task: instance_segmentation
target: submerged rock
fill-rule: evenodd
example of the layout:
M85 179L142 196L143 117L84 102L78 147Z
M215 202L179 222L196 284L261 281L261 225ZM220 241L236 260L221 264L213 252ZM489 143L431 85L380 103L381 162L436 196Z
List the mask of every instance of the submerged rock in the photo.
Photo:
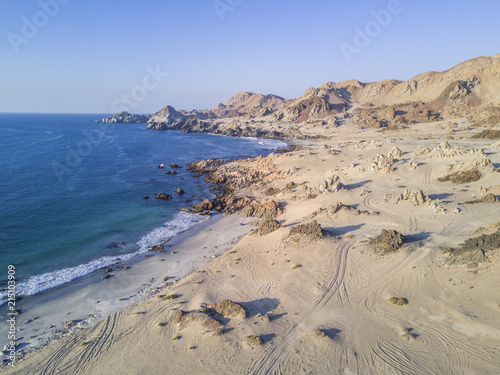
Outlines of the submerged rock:
M170 194L163 193L159 193L161 194L156 195L155 199L159 199L168 200L172 199L172 196L168 195Z

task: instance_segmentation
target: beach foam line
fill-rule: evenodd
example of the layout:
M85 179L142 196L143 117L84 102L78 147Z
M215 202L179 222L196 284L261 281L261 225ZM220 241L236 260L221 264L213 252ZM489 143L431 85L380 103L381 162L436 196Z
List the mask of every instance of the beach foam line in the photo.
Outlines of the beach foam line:
M138 250L131 253L114 256L105 256L77 266L33 276L26 281L18 283L16 287L16 295L35 295L45 290L65 284L99 269L99 268L108 266L114 263L119 259L123 261L128 260L141 253L147 252L148 247L162 243L208 219L208 217L184 212L180 212L162 226L154 229L146 235L141 238L133 247ZM0 292L1 300L0 305L4 304L8 292Z

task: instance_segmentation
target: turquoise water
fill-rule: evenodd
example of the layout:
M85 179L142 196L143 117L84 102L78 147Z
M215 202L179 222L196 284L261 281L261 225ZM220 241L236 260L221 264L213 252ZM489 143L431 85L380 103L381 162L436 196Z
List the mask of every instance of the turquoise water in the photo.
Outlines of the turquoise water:
M179 212L175 209L185 206L184 199L192 199L193 203L210 196L209 186L199 178L194 178L185 168L185 164L204 158L229 158L266 154L285 144L278 141L265 141L200 134L187 134L170 131L154 131L145 129L146 124L90 124L89 119L103 118L104 114L0 114L0 277L1 287L5 286L8 264L17 266L18 294L35 294L43 290L66 283L113 261L117 257L126 259L193 226L204 217ZM174 199L167 201L142 198L162 192L169 193ZM171 162L184 167L174 176L164 174ZM180 196L174 192L179 186L187 193ZM162 162L167 167L163 170L156 167ZM113 247L112 242L126 244Z

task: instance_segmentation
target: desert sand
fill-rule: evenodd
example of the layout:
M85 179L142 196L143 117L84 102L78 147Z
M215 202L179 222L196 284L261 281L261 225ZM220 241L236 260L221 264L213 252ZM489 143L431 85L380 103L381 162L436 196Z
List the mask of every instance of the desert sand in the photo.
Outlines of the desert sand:
M246 206L274 201L279 204L279 212L247 209L224 217L225 222L205 236L186 238L178 245L181 251L217 245L208 239L235 227L241 229L233 237L246 233L240 240L225 247L222 253L171 285L165 283L149 297L108 315L88 328L77 329L18 362L16 368L3 370L7 374L403 374L500 374L500 262L498 250L463 254L456 250L466 239L495 231L483 229L500 220L500 203L480 200L489 193L500 194L499 145L495 140L471 138L484 129L462 118L452 121L429 122L391 130L369 128L361 129L349 119L329 128L307 124L297 130L320 137L292 151L232 162L216 167L216 173L232 183L235 197L247 197ZM383 229L398 231L404 238L403 243L385 252L386 242L375 246L369 240L378 236ZM462 183L437 180L443 176L472 169L479 173L480 180ZM272 218L281 224L262 234L249 231L258 227L260 218L241 218L245 213ZM223 300L230 300L242 306L245 312L219 310ZM310 231L290 230L315 221L322 227L321 231ZM388 300L394 297L403 302L395 305ZM164 270L162 277L171 276L171 270ZM156 264L154 273L161 272L161 265Z

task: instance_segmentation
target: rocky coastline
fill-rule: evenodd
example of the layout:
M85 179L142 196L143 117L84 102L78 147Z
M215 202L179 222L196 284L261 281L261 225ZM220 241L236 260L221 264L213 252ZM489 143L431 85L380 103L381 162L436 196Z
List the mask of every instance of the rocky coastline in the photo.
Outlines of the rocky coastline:
M118 114L113 115L109 117L94 121L91 120L91 122L98 123L147 123L151 117L150 115L143 115L131 114L125 111Z
M226 224L207 228L195 238L185 238L180 252L210 251L210 259L174 283L169 283L170 269L153 296L134 304L74 336L65 337L18 364L20 372L29 373L98 368L108 368L125 373L139 362L143 373L201 373L373 373L373 369L385 374L414 373L498 373L500 369L499 331L500 239L499 126L494 108L478 115L485 108L498 107L498 79L491 79L500 63L500 55L473 60L441 73L427 72L407 82L389 80L372 84L350 81L339 84L331 83L307 90L305 96L295 101L245 92L210 111L178 111L168 106L149 120L152 127L169 129L176 123L186 131L194 129L220 131L251 124L295 138L313 138L316 142L263 156L236 160L208 159L189 164L189 171L211 183L216 196L185 208L189 212L204 214L218 210ZM229 230L238 233L228 241L222 240ZM163 245L151 250L160 252L166 249ZM255 119L270 116L261 123Z

